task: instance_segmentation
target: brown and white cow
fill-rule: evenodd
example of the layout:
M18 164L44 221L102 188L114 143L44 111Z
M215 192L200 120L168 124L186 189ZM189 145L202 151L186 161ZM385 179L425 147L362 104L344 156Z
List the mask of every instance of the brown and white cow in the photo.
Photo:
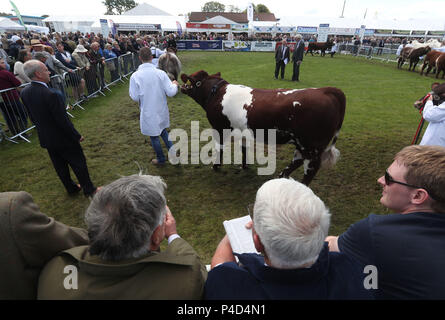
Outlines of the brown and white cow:
M334 87L328 87L313 89L256 89L241 85L234 85L221 78L220 73L210 75L202 70L189 75L182 74L181 78L184 83L181 87L181 91L194 99L206 112L209 123L219 134L220 138L219 163L214 165L214 170L219 167L223 160L222 148L224 144L223 129L237 129L242 130L251 129L254 134L257 129L277 129L277 144L284 144L289 143L295 145L294 157L289 166L281 172L280 177L289 177L294 170L304 164L305 171L302 182L307 185L311 182L321 165L334 165L338 158L339 152L335 147L335 143L339 134L345 114L346 100L344 93L339 89ZM246 148L243 146L243 168L246 168Z

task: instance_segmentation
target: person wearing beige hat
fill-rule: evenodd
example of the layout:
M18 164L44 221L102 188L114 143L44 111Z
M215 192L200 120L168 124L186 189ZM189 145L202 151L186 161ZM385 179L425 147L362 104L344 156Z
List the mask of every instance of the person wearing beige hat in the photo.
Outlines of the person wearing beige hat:
M95 73L94 73L90 71L91 65L88 58L87 58L86 54L88 51L83 45L79 44L74 51L72 55L72 57L75 61L77 63L78 67L83 69L82 76L83 77L85 78L86 84L89 89L88 90L90 94L91 92L91 83L96 80L95 79Z

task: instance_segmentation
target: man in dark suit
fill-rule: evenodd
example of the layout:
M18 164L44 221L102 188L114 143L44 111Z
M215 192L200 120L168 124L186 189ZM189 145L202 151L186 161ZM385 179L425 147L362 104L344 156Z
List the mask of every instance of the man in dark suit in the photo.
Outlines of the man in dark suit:
M295 38L296 38L296 42L292 58L293 66L293 70L292 81L299 81L299 72L300 66L302 62L305 49L305 45L301 35L298 34Z
M287 43L286 39L283 39L281 45L276 48L275 55L276 64L275 73L275 79L278 79L278 75L281 68L281 79L284 79L285 67L288 62L290 57L289 48L287 47Z
M31 84L22 90L21 95L22 100L29 112L32 122L36 125L41 147L47 149L55 169L59 177L69 194L74 194L83 189L85 196L93 196L97 189L90 179L87 166L86 159L80 144L84 139L76 130L66 114L65 105L59 92L49 88L46 84L50 82L50 73L45 65L41 62L37 60L30 60L24 64L24 70L28 77L32 80ZM80 185L76 184L71 178L69 170L69 166L71 167L79 181Z

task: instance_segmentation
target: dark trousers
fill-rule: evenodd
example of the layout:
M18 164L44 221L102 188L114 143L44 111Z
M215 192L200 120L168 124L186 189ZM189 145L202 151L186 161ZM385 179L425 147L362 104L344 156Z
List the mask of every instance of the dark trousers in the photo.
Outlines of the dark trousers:
M284 79L285 67L286 66L283 60L279 60L281 61L276 62L275 75L275 77L277 80L280 69L281 69L281 79Z
M68 193L75 193L79 191L76 183L71 179L69 167L71 167L78 180L85 195L90 195L94 193L96 189L90 178L85 157L82 149L80 145L74 146L68 149L48 148L48 153L58 176L62 182Z
M294 61L293 66L293 70L292 81L299 81L299 73L300 65L296 62L298 61Z

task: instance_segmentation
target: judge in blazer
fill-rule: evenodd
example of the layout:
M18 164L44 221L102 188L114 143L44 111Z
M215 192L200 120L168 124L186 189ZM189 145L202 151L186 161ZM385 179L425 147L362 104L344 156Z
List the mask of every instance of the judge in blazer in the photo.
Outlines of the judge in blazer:
M49 217L42 213L30 194L23 192L0 192L0 300L13 300L36 299L38 278L41 271L45 264L59 252L76 246L88 244L87 230L69 227Z
M299 81L299 72L300 66L303 60L303 56L305 49L305 45L301 35L297 34L295 38L296 38L296 42L292 58L293 66L293 70L292 81Z
M32 122L36 125L41 147L46 148L57 173L64 186L69 194L74 194L83 189L84 196L91 196L97 191L90 178L85 157L80 144L84 139L74 127L67 115L62 97L58 91L49 88L47 84L50 82L50 73L45 65L41 62L37 60L29 60L24 65L24 70L28 77L32 80L31 84L22 90L21 95L22 100L29 112ZM71 167L79 181L80 185L76 184L71 178L69 170L69 166Z
M285 67L288 62L289 62L290 54L289 48L287 47L287 43L286 39L282 39L282 44L278 46L275 52L276 67L275 70L275 79L278 79L278 75L281 68L281 79L284 79Z

